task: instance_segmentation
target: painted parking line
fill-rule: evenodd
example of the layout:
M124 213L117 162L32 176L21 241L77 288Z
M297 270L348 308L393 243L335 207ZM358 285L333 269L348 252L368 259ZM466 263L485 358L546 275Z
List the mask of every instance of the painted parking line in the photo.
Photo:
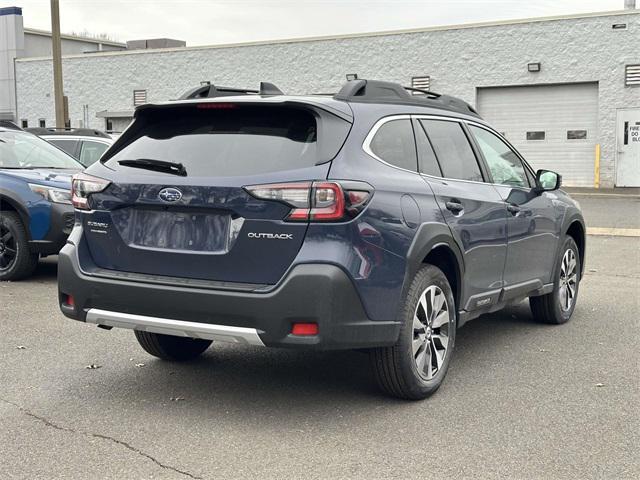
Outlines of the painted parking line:
M622 199L640 199L640 195L634 194L628 194L606 193L576 192L572 192L568 194L572 197L600 197Z
M640 229L630 228L618 228L596 227L588 227L587 230L587 235L613 236L636 237L640 237Z

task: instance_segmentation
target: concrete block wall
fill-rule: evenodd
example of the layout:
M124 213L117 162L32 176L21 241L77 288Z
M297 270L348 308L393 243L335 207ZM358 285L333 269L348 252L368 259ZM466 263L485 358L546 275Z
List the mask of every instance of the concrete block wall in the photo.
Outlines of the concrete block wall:
M455 95L475 104L477 89L481 87L584 82L599 82L599 142L601 146L601 183L603 187L613 186L615 175L616 108L640 107L640 88L624 87L624 65L640 62L640 11L626 11L601 15L453 28L435 28L419 31L298 41L93 54L89 56L68 56L63 59L65 93L69 98L70 116L74 127L82 116L82 105L88 103L92 127L104 129L104 120L95 116L97 111L133 109L133 89L146 89L148 102L158 102L174 98L202 81L211 81L216 84L256 89L260 80L272 81L286 93L335 92L344 81L346 73L357 73L360 78L374 78L409 84L412 76L430 75L432 90ZM28 118L31 125L42 117L50 124L54 119L51 65L50 59L25 59L16 61L19 118ZM536 74L527 71L528 62L541 62L542 70ZM613 23L627 23L627 29L612 29Z

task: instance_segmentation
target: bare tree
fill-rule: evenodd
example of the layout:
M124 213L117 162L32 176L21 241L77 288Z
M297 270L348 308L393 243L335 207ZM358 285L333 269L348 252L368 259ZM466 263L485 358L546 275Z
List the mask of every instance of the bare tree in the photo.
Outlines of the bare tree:
M107 33L97 33L91 32L85 29L85 30L77 32L78 31L70 31L69 35L89 38L97 40L116 42L119 41L114 37Z

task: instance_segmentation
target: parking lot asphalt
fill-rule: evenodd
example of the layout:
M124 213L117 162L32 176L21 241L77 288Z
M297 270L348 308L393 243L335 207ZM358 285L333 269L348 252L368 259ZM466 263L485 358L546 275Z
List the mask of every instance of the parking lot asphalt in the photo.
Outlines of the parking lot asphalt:
M215 344L199 361L183 364L166 363L144 354L129 330L106 331L66 319L57 311L55 258L42 261L35 277L27 281L0 283L0 479L70 478L165 479L306 478L387 478L634 479L640 477L640 357L639 346L640 238L595 236L588 238L588 260L573 320L564 326L551 326L534 323L526 302L470 322L459 330L454 358L444 385L432 398L422 402L404 402L385 397L376 390L365 353L353 352L301 352Z

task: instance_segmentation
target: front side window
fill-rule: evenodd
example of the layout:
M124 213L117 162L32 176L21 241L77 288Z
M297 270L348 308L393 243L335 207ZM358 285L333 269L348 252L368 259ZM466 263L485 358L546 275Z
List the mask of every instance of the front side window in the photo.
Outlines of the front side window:
M522 187L527 187L529 186L524 167L520 159L510 147L497 136L485 129L471 125L470 129L475 138L489 168L494 183Z
M481 182L483 181L483 177L478 162L461 125L457 122L438 120L419 120L424 128L437 157L439 163L444 177L449 178Z
M392 165L405 169L413 171L417 171L417 157L415 143L411 121L407 119L399 119L386 122L380 127L371 141L369 146L372 152L379 158Z

